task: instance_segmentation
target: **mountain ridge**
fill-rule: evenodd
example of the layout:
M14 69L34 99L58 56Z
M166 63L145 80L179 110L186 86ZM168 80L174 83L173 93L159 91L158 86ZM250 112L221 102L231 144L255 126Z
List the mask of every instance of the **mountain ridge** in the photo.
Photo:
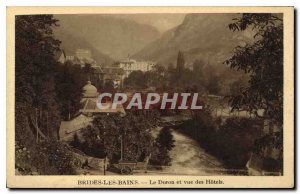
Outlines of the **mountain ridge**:
M131 20L112 17L108 15L99 14L97 15L55 15L55 18L59 20L60 25L56 30L57 38L62 38L58 36L63 33L73 34L73 36L83 39L96 50L101 53L115 60L122 60L135 53L149 43L158 38L160 34L158 30L152 26L144 24L141 24ZM70 40L64 39L63 42L67 42Z
M233 32L228 29L228 24L239 14L223 14L187 14L181 24L174 28L162 34L160 38L150 43L138 52L133 55L133 57L142 60L153 60L165 66L171 63L175 63L177 58L177 54L179 50L185 54L186 62L190 65L196 58L211 64L220 65L225 60L233 54L234 48L242 42L247 41L242 32Z

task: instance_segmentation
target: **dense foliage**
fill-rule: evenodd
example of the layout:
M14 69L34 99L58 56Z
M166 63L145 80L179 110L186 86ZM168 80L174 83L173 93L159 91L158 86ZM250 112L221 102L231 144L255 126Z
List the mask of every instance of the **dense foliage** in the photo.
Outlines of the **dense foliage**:
M249 86L244 88L239 94L232 97L230 102L233 108L236 109L242 108L260 116L262 116L257 114L257 109L264 109L265 111L263 117L269 119L273 120L282 124L283 120L283 22L279 17L272 14L243 14L241 18L235 20L235 22L229 25L229 28L234 31L238 30L242 31L252 29L255 33L253 43L237 47L233 56L225 62L232 68L250 75Z
M100 115L94 119L92 125L83 130L83 140L78 145L78 141L74 139L73 145L80 149L87 154L96 157L102 158L106 156L111 160L109 161L115 162L121 159L121 143L123 148L123 160L136 161L142 161L144 157L150 154L152 146L153 140L151 133L151 128L155 127L157 123L158 116L156 112L150 110L145 113L141 112L135 113L128 111L125 117L117 114L113 115Z
M231 98L229 104L235 109L244 109L252 113L256 114L257 117L263 118L275 124L282 129L283 123L283 22L281 14L243 14L241 18L236 18L234 23L228 25L232 31L243 31L251 29L255 34L253 43L237 47L233 56L225 62L228 65L232 68L238 71L242 71L249 76L249 83L247 87L241 88L239 92L234 94ZM256 141L256 152L262 154L263 150L271 147L282 150L283 143L282 130L281 130L265 135ZM263 115L258 114L258 109L263 109L264 111Z
M76 167L71 153L66 146L62 144L55 141L47 141L42 143L41 143L33 149L20 145L19 145L17 141L15 152L16 152L16 159L15 166L19 173L26 175L70 175L75 174L75 169Z
M43 174L73 174L73 168L70 162L72 157L66 150L64 146L57 142L59 125L62 118L67 118L69 112L74 115L78 106L80 94L78 88L80 84L76 82L77 78L80 73L78 68L60 64L57 60L57 56L61 54L60 45L60 41L53 36L53 27L57 26L57 22L52 15L21 15L16 17L16 22L15 75L15 111L16 125L15 130L17 146L16 147L16 168L26 174L34 173ZM37 141L36 126L44 134L43 138Z
M77 113L81 106L80 101L82 97L82 86L86 84L86 78L80 65L72 64L68 61L64 64L62 64L57 67L56 82L56 87L58 102L60 109L62 119L67 120L73 117Z
M49 123L48 128L50 132L50 136L56 138L57 136L57 131L60 120L60 115L59 108L56 102L55 74L56 68L58 64L54 57L55 52L59 51L59 46L60 42L53 37L52 31L52 27L56 25L57 20L53 19L52 15L33 15L29 16L16 16L16 56L15 60L16 66L15 70L16 76L15 84L16 86L15 92L16 100L16 117L25 122L17 123L16 128L16 139L22 141L23 136L27 120L27 115L32 114L35 108L47 110ZM27 130L25 134L29 133Z

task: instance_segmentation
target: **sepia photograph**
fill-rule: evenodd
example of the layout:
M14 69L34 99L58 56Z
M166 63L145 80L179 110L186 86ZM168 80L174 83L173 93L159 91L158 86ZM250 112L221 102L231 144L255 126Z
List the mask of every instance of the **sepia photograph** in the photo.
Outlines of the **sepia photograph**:
M8 19L12 20L9 47L11 62L8 66L8 82L12 89L8 91L11 96L8 110L10 115L7 140L9 165L8 175L23 180L41 177L39 186L27 183L29 187L38 187L49 184L44 178L58 181L60 176L77 180L63 186L63 181L54 187L108 187L189 187L226 186L226 178L249 180L250 187L280 187L279 183L272 186L271 181L278 178L288 179L284 187L293 187L294 147L294 117L293 11L292 7L265 8L244 10L240 8L225 11L200 9L128 8L103 8L98 12L68 12L63 9L32 12L18 12L18 8L9 7ZM256 184L252 181L265 178L271 185ZM12 187L25 184L10 180ZM188 177L191 182L179 181L180 177ZM288 36L290 45L285 44ZM172 177L167 180L159 177ZM121 179L113 181L116 177Z

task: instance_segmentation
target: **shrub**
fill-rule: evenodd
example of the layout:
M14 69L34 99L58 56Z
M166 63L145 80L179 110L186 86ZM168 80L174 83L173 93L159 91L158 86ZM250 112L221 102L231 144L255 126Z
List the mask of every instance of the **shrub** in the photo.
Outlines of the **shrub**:
M31 147L31 149L21 145L16 145L16 168L21 174L28 175L36 174L47 175L70 175L75 174L75 167L73 164L73 159L72 155L69 151L64 145L59 142L55 141L46 141L35 145L35 148Z

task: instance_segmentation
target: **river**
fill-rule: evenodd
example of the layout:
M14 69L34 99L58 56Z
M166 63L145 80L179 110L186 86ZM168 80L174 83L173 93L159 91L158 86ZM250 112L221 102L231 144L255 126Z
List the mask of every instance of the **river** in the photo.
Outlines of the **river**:
M207 153L201 148L197 142L189 137L174 130L172 132L175 142L174 141L175 146L170 153L172 159L172 163L170 167L165 167L163 171L168 174L193 175L221 175L225 169L220 161L214 157ZM218 169L217 170L212 169Z

